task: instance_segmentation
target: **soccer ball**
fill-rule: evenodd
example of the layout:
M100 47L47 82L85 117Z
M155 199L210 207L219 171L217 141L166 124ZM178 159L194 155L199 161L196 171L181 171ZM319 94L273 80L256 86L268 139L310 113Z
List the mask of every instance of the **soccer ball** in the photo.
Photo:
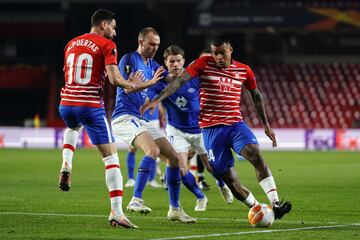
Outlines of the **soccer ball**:
M251 225L255 227L260 227L265 228L269 227L273 224L274 220L274 213L271 206L266 204L259 204L254 206L253 206L250 210L248 214L248 219Z

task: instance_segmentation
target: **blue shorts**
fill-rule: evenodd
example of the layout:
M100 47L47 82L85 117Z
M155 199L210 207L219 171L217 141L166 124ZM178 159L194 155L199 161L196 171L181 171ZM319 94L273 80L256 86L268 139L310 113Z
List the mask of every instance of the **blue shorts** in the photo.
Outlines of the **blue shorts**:
M231 149L233 149L238 155L246 145L251 144L258 144L256 137L246 124L245 122L239 122L231 125L222 125L203 129L203 135L205 147L207 150L210 165L212 166L215 175L221 175L225 172L230 168L234 166L234 160Z
M79 127L83 125L87 132L93 144L95 145L111 143L115 142L111 129L110 125L107 120L105 110L102 108L80 107L74 106L66 106L60 105L59 110L61 118L62 118L67 126L72 129Z

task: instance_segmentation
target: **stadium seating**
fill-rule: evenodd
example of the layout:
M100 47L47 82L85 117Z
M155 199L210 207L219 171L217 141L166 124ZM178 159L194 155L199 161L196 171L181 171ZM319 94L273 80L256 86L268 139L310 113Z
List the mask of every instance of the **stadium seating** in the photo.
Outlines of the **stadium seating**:
M360 118L360 64L343 63L323 64L303 64L271 64L259 65L253 68L257 78L258 86L262 93L266 102L267 114L272 127L281 128L351 128ZM262 127L252 104L249 96L244 96L242 102L242 112L246 122L253 127Z

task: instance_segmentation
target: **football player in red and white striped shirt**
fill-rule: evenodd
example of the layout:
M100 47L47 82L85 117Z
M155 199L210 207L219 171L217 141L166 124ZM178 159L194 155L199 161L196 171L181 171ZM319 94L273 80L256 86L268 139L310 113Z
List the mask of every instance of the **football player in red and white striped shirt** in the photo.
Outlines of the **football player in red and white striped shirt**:
M280 219L285 214L290 211L292 206L290 202L280 202L275 182L270 170L260 153L258 142L255 136L243 120L240 109L241 94L244 86L249 91L256 109L264 127L266 135L273 141L273 148L277 145L275 134L270 127L267 119L262 95L257 87L254 74L249 66L233 60L231 56L233 50L229 40L221 37L211 40L211 48L212 56L205 56L197 59L187 67L180 77L174 77L173 81L154 99L141 107L142 113L148 109L153 109L160 102L173 93L186 82L194 77L199 76L201 80L200 101L200 110L199 124L203 131L204 142L208 153L209 162L211 167L207 169L214 174L221 177L237 199L241 201L250 208L258 203L252 193L240 183L237 173L234 167L234 161L231 150L232 149L238 154L246 158L256 169L257 180L263 189L273 207L276 219Z
M116 147L110 126L107 120L103 103L103 88L105 80L105 71L107 74L110 82L115 85L133 91L138 91L148 87L156 83L160 78L156 73L154 78L146 82L142 81L143 77L141 73L136 73L130 77L127 81L123 79L117 66L117 52L115 43L111 40L116 36L116 26L115 15L110 11L103 9L99 9L92 15L91 22L91 29L90 33L84 34L71 40L65 47L64 62L65 84L61 91L61 102L59 108L60 114L67 126L67 128L64 133L63 150L63 161L59 179L59 188L63 191L70 191L70 185L73 154L75 150L79 133L84 126L93 144L97 146L103 158L102 159L105 165L106 179L106 184L109 190L111 205L111 212L109 217L109 221L112 226L121 226L127 228L137 228L137 226L130 222L124 214L122 207L123 183Z

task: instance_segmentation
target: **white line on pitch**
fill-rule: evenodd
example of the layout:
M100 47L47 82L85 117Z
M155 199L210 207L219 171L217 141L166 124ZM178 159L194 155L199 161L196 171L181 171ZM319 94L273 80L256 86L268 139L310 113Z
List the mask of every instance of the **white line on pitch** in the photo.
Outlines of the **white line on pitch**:
M0 215L21 215L40 216L69 217L80 217L101 218L105 218L108 216L104 215L84 214L74 214L68 213L70 214L62 213L48 213L16 212L0 212ZM211 221L227 221L244 222L248 222L248 220L246 219L224 218L197 218L198 220ZM297 221L293 221L281 220L281 222L288 223L302 223L311 224L342 224L345 222L329 222L303 221L299 220ZM141 216L129 215L130 218L137 218L158 219L165 219L165 217L159 217ZM353 223L348 223L351 224Z
M199 235L185 236L178 237L164 238L157 238L147 239L150 240L164 240L189 239L198 238L219 237L228 236L239 235L260 234L274 233L281 232L290 232L294 231L311 230L323 229L338 228L353 226L360 226L360 223L355 223L351 224L334 225L330 226L322 226L308 227L298 228L284 229L264 230L253 231L243 232L226 233L210 234Z

